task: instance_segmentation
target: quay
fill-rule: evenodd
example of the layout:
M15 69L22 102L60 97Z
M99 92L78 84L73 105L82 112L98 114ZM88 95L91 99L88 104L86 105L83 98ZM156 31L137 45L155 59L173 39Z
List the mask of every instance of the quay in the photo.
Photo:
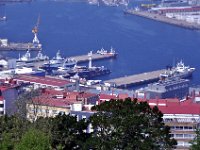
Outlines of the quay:
M163 70L158 70L150 72L147 72L139 74L127 76L113 79L105 81L103 82L108 83L112 83L116 85L116 87L120 88L124 88L137 85L141 85L146 83L155 82L159 80L159 76L160 74L165 72L165 69L161 69Z
M6 45L0 45L0 51L25 51L29 50L34 51L38 51L42 50L42 46L40 45L36 46L32 43L10 43Z
M103 55L95 53L96 54L92 54L92 61L96 61L99 60L116 58L116 55L109 54L105 54ZM89 57L86 53L86 55L74 56L68 57L65 59L73 59L77 61L77 63L82 63L87 62L89 61ZM34 66L37 67L41 67L44 63L48 63L50 61L48 60L44 60L46 61L42 61L34 62Z
M130 14L142 17L153 20L169 24L185 28L195 30L200 30L200 25L199 25L196 23L190 23L183 20L179 20L171 18L166 17L163 15L151 12L143 11L138 10L138 11L131 9L127 10L125 10L124 13L126 14Z
M96 54L92 54L92 58L93 62L95 60L107 59L114 58L116 57L116 55L108 54L103 54L105 55L94 53ZM87 55L79 55L81 56L78 56L70 57L74 59L78 62L76 63L79 63L88 62L89 60L89 56Z

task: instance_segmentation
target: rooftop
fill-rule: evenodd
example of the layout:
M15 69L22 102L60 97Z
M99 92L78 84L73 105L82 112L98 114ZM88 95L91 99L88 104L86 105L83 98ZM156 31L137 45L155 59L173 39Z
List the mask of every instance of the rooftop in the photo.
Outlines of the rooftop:
M96 96L97 96L97 94L81 92L58 91L51 89L42 89L42 94L39 96L33 99L34 104L45 105L45 106L60 107L68 107L73 104L84 103L84 101L81 101L91 97Z
M153 107L153 106L157 106L162 113L165 114L185 114L200 115L200 104L194 102L193 99L190 98L184 101L181 101L177 99L165 99L149 100L147 101L149 105ZM144 100L138 100L141 101L146 101Z
M25 81L27 82L38 83L47 85L58 86L64 86L72 82L68 81L68 80L57 79L48 77L40 77L28 75L21 75L17 76L13 79Z

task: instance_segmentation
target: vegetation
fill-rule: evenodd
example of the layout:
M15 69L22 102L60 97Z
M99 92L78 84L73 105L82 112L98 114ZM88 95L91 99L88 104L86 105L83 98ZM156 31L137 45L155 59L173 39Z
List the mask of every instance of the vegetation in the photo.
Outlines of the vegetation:
M87 120L89 121L83 120L77 121L77 118L69 115L61 114L58 115L54 118L40 118L33 122L32 123L25 120L21 115L7 116L0 117L0 149L5 150L24 150L28 149L33 150L42 150L53 149L60 150L69 149L86 150L90 149L101 150L113 149L124 150L134 149L138 150L161 149L171 149L176 145L176 141L174 139L170 139L169 132L170 132L168 127L164 125L162 118L162 114L157 107L152 108L145 102L139 102L135 99L133 102L130 98L123 100L113 100L103 103L100 105L93 107L93 110L97 112ZM89 124L93 125L93 132L89 133L86 132Z
M197 129L196 132L196 136L192 142L191 140L192 147L191 145L190 150L199 150L200 148L200 129Z

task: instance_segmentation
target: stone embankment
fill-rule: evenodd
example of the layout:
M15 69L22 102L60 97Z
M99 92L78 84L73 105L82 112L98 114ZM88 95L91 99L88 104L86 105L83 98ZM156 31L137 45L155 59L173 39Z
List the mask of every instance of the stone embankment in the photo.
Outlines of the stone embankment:
M166 23L177 26L189 29L196 30L200 30L200 25L196 23L190 23L183 20L178 20L173 18L169 18L161 14L153 13L154 12L142 11L137 11L130 9L131 10L126 10L125 13L126 13L134 15L139 16L150 19L157 21Z

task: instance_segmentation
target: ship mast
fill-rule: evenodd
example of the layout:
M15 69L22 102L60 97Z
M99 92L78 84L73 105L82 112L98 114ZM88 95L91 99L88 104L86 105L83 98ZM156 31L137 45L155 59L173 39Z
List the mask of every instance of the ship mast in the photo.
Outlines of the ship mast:
M32 30L32 32L34 35L33 43L37 48L39 44L40 43L38 37L37 37L39 26L40 20L40 16L39 14L37 21L37 22L35 26Z

